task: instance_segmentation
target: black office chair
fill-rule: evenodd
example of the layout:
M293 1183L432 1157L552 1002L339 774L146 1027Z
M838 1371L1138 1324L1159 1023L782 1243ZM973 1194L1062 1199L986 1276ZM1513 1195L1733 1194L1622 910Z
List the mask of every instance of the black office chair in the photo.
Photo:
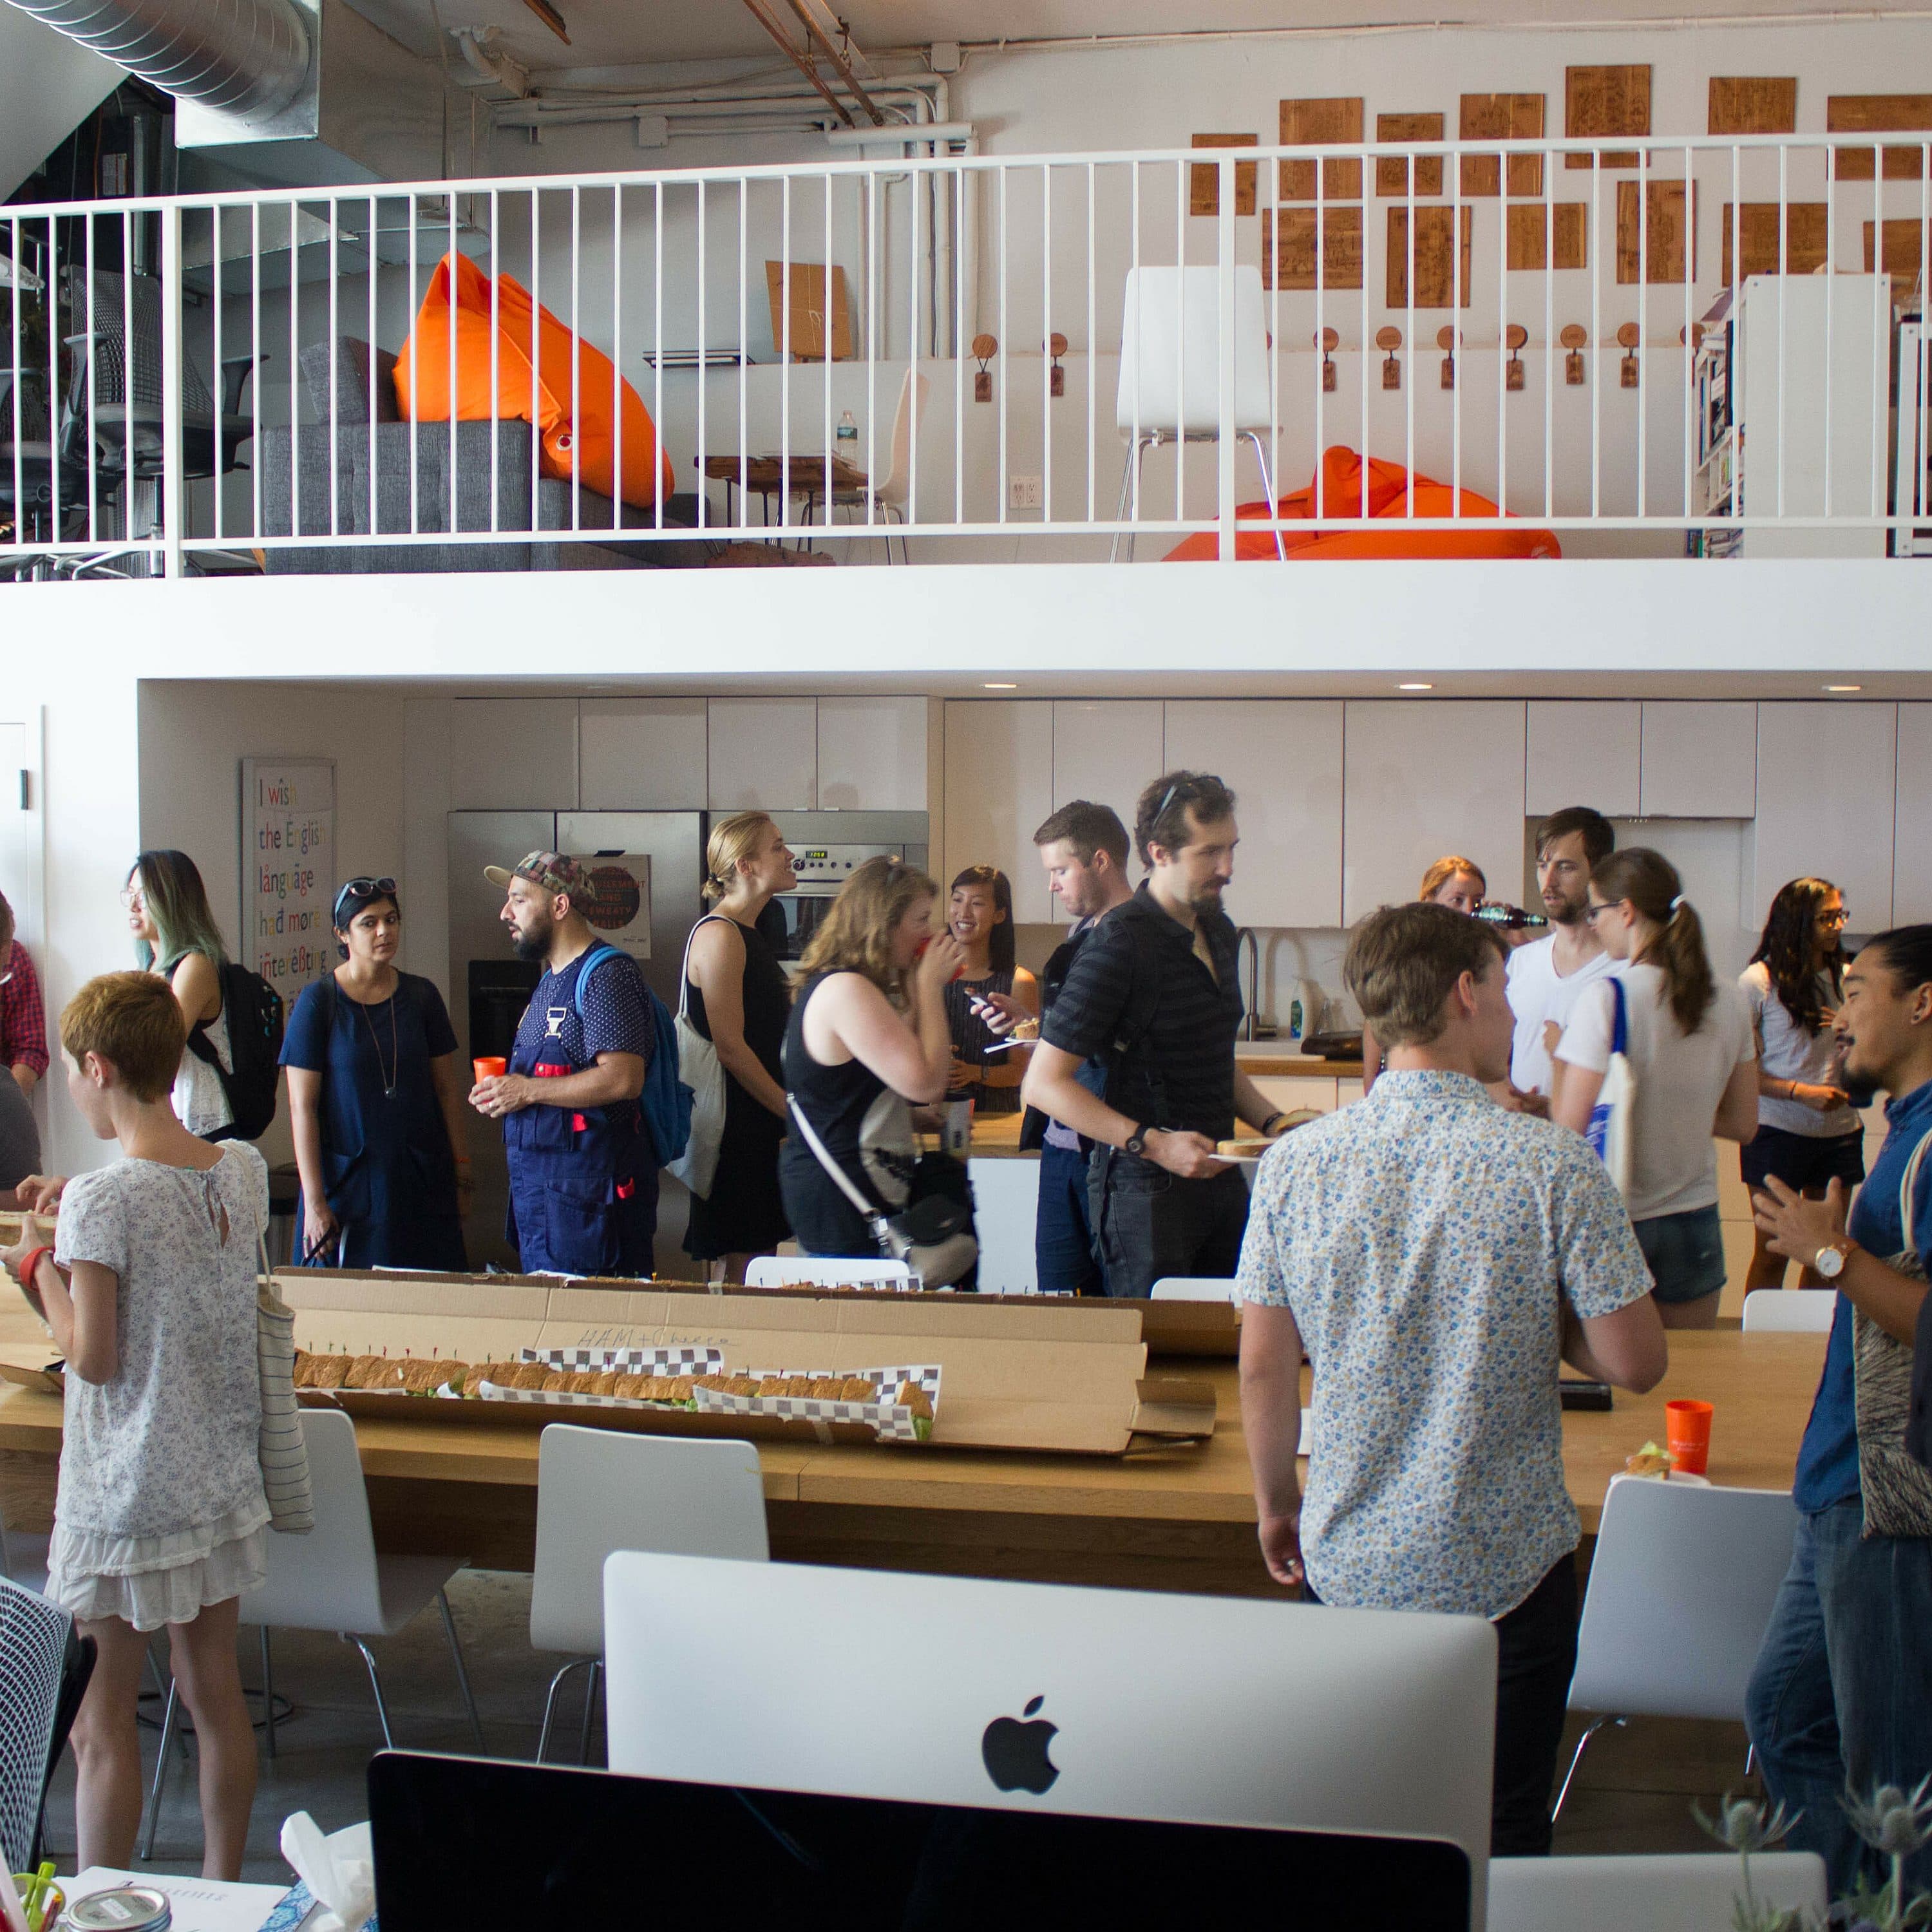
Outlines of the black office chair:
M22 392L17 425L13 384L0 380L0 536L29 544L52 542L57 536L54 518L54 449L46 412L29 386ZM46 560L28 556L16 561L9 567L8 574L40 574Z

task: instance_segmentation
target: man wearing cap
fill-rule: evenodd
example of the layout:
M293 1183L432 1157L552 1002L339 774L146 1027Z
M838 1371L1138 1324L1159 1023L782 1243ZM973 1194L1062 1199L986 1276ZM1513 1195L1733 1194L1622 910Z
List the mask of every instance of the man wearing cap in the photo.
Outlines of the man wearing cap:
M513 868L485 868L485 878L506 890L502 916L518 956L546 966L520 1023L507 1073L477 1082L470 1103L487 1117L502 1120L508 1168L508 1238L517 1245L524 1272L647 1276L652 1270L658 1186L652 1140L640 1105L656 1031L649 994L634 959L597 940L580 906L590 904L589 886L575 861L553 851L531 853Z

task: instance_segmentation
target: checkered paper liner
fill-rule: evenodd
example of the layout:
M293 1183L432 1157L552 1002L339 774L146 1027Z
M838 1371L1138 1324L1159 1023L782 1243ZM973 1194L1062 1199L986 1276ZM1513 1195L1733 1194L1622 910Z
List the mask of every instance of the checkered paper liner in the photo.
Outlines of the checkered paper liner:
M942 1371L938 1365L926 1364L853 1370L808 1367L748 1369L745 1374L760 1379L768 1377L827 1378L861 1376L873 1383L876 1394L873 1401L858 1402L796 1396L745 1396L700 1388L693 1393L700 1412L806 1420L816 1424L857 1423L872 1428L880 1441L919 1441L918 1419L911 1410L891 1400L904 1382L914 1381L923 1390L936 1418Z
M542 1351L527 1348L519 1351L519 1359L567 1372L620 1372L660 1376L705 1375L722 1372L723 1352L712 1347L578 1348ZM486 1400L534 1402L571 1406L681 1406L643 1400L565 1390L550 1391L507 1388L486 1381L478 1384L478 1394Z

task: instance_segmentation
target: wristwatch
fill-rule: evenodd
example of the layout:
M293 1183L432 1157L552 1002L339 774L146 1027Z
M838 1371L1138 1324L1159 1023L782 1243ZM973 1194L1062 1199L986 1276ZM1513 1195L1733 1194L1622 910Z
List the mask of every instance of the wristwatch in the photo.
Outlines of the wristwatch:
M1856 1250L1856 1244L1842 1238L1822 1246L1812 1258L1812 1268L1822 1280L1835 1280L1841 1275L1848 1257Z
M1136 1124L1124 1143L1122 1150L1137 1158L1145 1158L1145 1138L1148 1129Z
M1277 1122L1286 1122L1289 1116L1286 1110L1279 1110L1270 1114L1266 1120L1262 1123L1262 1130L1264 1136L1273 1136Z

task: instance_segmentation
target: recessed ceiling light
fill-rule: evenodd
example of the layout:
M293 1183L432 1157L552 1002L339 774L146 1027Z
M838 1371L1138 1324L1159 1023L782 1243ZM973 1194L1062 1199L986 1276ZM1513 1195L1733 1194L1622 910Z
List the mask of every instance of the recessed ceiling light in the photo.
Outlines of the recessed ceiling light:
M982 688L992 691L1007 691L1017 689L1017 683L1011 682L986 682Z
M1432 691L1433 686L1432 683L1419 682L1408 682L1399 684L1397 688L1406 693Z
M1862 692L1862 685L1851 683L1848 684L1828 684L1823 688L1828 693L1846 694Z

